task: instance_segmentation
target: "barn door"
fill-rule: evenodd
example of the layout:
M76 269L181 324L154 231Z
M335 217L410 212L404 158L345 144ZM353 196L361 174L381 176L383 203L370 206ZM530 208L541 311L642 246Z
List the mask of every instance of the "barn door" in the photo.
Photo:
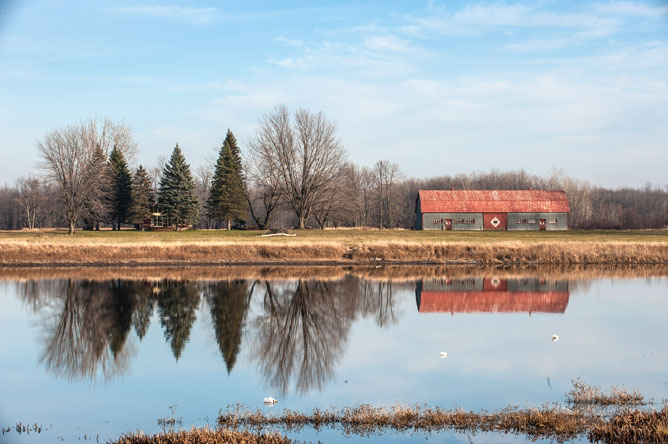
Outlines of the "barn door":
M445 219L444 229L447 230L452 230L452 219Z
M546 219L539 219L539 230L546 230Z

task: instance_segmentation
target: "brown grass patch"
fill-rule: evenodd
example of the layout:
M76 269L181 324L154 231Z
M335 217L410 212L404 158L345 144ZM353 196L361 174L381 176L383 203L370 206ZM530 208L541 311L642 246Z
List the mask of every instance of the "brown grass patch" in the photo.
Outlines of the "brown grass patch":
M250 427L254 429L280 426L288 430L299 430L304 427L311 427L317 430L325 427L340 428L347 434L368 435L386 430L434 432L448 430L471 433L484 432L495 432L521 434L533 439L543 438L563 442L574 438L587 432L595 418L563 411L557 406L546 405L539 409L521 409L517 407L511 407L495 412L473 412L460 409L446 410L436 407L398 405L388 408L363 405L339 410L325 410L315 409L309 414L286 410L281 415L265 415L259 410L254 411L246 410L241 405L220 414L218 424L225 427Z
M647 411L626 409L614 415L609 421L594 426L588 435L589 441L596 442L625 444L646 443L668 443L668 403L660 411Z
M668 242L607 242L603 243L571 241L463 243L389 241L350 244L346 242L266 242L262 241L235 243L211 242L183 243L179 242L165 243L156 242L112 245L88 239L88 242L71 243L59 242L0 242L0 265L46 264L51 265L116 265L237 264L414 264L483 265L570 264L668 264Z
M484 277L495 276L501 278L535 278L553 280L587 280L601 278L643 278L668 276L668 265L638 265L626 266L594 265L585 266L581 265L556 266L546 265L480 266L458 265L441 266L391 265L351 265L347 266L337 265L287 265L257 266L242 265L174 266L170 265L152 266L139 265L129 266L10 266L0 267L0 280L84 279L93 281L115 279L138 280L160 280L164 279L210 281L245 279L276 280L295 279L339 280L348 275L369 280L388 282L414 282L421 279L439 278Z
M265 433L261 434L248 431L237 431L226 429L212 429L206 428L194 428L189 431L168 432L151 435L146 435L140 432L121 436L118 440L110 442L112 444L291 444L295 442L286 437L276 433Z
M572 409L562 407L558 404L545 404L539 408L521 408L514 406L492 412L483 410L478 412L455 409L446 410L439 407L395 405L389 408L363 405L335 410L314 409L311 413L302 413L287 409L277 415L267 415L258 409L253 411L242 405L228 406L227 411L221 411L217 421L220 427L260 429L267 427L281 427L289 431L309 427L317 431L325 427L340 429L346 434L368 435L386 430L433 432L448 430L465 433L491 432L523 435L531 440L548 439L557 442L563 442L586 436L591 442L614 443L668 443L668 401L664 401L663 408L659 411L641 407L647 404L642 395L635 391L631 393L623 389L614 388L608 394L577 379L573 381L573 390L565 397Z
M637 406L646 404L644 397L637 390L630 392L624 388L612 387L610 393L604 393L598 386L591 386L578 379L572 380L573 388L567 395L566 399L568 403L577 406L626 406L630 405Z

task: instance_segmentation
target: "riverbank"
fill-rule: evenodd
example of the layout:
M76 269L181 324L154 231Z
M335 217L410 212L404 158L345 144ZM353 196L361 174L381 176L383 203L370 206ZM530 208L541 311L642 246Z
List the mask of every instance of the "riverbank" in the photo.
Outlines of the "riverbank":
M79 232L74 236L68 236L62 231L0 232L0 265L145 265L366 265L393 264L416 265L423 264L446 265L519 265L536 264L559 265L588 264L668 264L668 230L626 231L512 232L432 232L401 230L306 230L296 231L293 237L261 237L262 232L214 231L151 232L123 231Z
M292 279L308 280L312 279L338 281L348 276L355 278L381 282L412 282L425 279L488 277L515 279L535 278L546 280L557 280L626 279L659 277L668 276L668 264L654 265L551 265L487 266L455 265L382 265L296 265L272 265L266 266L228 265L146 266L142 265L120 266L111 265L91 266L82 265L74 266L31 266L21 265L0 267L0 281L32 281L62 279L81 279L91 281L103 281L115 279L144 281L177 280L218 281L246 279L268 281Z

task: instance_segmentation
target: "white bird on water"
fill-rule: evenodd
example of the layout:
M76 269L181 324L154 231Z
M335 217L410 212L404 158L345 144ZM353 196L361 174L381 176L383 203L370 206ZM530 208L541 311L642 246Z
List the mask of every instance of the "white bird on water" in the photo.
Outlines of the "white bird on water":
M440 356L443 360L443 358L447 358L448 357L448 353L446 352L440 352Z
M265 406L272 406L276 404L277 402L277 400L272 397L265 397L263 402Z
M559 340L559 336L557 334L553 334L552 337L552 341L555 342Z

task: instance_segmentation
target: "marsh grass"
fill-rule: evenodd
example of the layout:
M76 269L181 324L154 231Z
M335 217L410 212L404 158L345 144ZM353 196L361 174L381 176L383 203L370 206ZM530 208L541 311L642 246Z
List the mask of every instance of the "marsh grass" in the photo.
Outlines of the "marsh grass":
M248 431L235 431L227 429L211 429L206 427L204 428L194 428L189 431L165 432L151 435L147 435L140 432L121 436L118 440L112 442L109 444L291 444L296 442L277 433L255 433Z
M588 434L589 440L593 442L628 444L637 443L668 443L668 404L664 404L663 409L656 411L657 410L648 411L632 409L624 409L618 412L608 421L594 426Z
M245 265L173 266L169 265L153 266L138 265L128 266L14 266L0 267L0 280L25 281L56 279L82 279L94 281L117 279L148 281L158 281L164 279L210 281L245 279L274 280L298 279L339 280L347 276L382 282L413 282L423 279L435 278L488 277L493 276L512 279L535 278L550 280L588 280L602 278L620 279L668 276L668 265L656 265L645 265L612 266L608 265L514 265L510 266L424 265L284 265L256 266Z
M25 424L21 422L17 422L15 426L3 427L2 430L2 436L13 431L20 435L23 434L30 434L31 432L40 433L42 432L43 426L36 423L32 424Z
M258 238L257 233L216 231L206 232L172 232L146 233L129 231L113 232L87 232L71 237L55 232L24 233L0 232L0 264L9 265L33 264L66 265L83 264L104 265L247 264L410 264L422 263L441 264L498 265L547 264L668 264L668 230L612 232L545 232L541 233L507 232L424 232L404 230L301 230L296 237Z
M640 407L648 404L639 393L613 388L608 395L597 388L589 386L578 379L573 381L574 389L565 397L572 409L556 404L545 404L538 408L522 408L512 406L496 411L468 411L458 408L446 410L441 408L418 405L396 405L390 408L365 405L330 410L315 409L310 413L297 412L287 409L277 415L266 415L260 409L252 410L242 405L228 406L227 411L221 411L217 422L220 427L256 429L279 427L289 431L310 427L317 431L325 427L340 429L346 434L368 435L388 430L429 433L448 430L463 433L494 432L522 435L531 440L546 439L561 443L585 436L592 442L613 443L668 443L668 403L659 411Z
M240 405L229 408L227 412L222 412L218 419L219 426L232 428L243 427L259 430L268 427L282 427L289 431L310 427L317 431L325 427L341 429L345 434L354 434L366 436L390 429L403 432L416 431L429 433L447 430L470 433L485 432L493 432L521 434L533 439L544 438L562 442L576 437L588 431L591 424L596 418L567 412L558 406L546 404L540 408L524 409L517 407L510 407L494 412L476 412L459 409L446 410L438 407L396 405L389 408L363 405L336 410L327 410L315 409L309 414L286 410L281 415L264 415L261 410L252 411Z
M609 393L604 393L598 386L591 386L585 383L580 379L576 379L572 381L573 389L567 394L566 399L567 403L574 406L633 406L646 405L647 403L642 395L636 390L631 393L623 387L612 387Z

